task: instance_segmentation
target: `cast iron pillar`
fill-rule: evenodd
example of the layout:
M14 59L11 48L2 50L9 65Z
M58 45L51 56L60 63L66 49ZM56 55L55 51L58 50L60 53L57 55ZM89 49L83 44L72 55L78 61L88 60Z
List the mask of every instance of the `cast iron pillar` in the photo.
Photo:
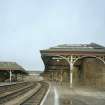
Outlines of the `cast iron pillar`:
M72 88L73 84L73 56L71 55L69 63L70 69L70 88Z
M12 81L12 71L11 70L9 71L10 77L10 84Z

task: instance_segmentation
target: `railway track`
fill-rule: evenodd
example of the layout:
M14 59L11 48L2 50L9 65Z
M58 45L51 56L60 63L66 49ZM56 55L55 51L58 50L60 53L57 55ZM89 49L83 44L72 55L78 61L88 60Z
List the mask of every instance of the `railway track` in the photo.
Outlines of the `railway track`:
M31 83L27 82L22 82L20 83L12 84L10 85L0 86L0 94L1 94L15 90L28 85L29 84Z
M41 84L42 85L40 89L29 98L19 105L40 105L41 102L47 91L49 86L48 83L42 82L40 82Z
M18 98L17 97L22 95L23 94L24 94L30 90L34 88L35 88L36 84L37 83L34 82L30 83L26 84L28 85L25 84L21 86L21 88L17 86L14 88L11 89L15 89L11 91L10 92L11 88L7 89L9 90L5 92L6 93L0 94L0 105L5 105L5 103L14 99L14 98ZM26 86L25 87L25 85L26 85Z

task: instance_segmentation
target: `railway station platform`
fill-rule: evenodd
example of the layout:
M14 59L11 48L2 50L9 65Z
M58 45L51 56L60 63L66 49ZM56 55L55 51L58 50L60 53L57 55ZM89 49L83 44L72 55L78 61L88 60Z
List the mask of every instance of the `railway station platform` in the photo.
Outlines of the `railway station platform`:
M3 86L12 85L18 83L16 82L11 82L13 83L7 82L0 82L0 87Z
M49 105L50 102L50 105L105 105L105 91L103 90L99 90L91 88L78 87L71 88L63 85L59 85L52 83L50 83L50 88L48 93L42 105Z
M8 84L10 81L10 83L13 82L11 83L19 81L23 81L24 76L28 75L28 72L21 66L15 62L9 62L5 61L7 62L0 62L0 82L5 82L2 84Z

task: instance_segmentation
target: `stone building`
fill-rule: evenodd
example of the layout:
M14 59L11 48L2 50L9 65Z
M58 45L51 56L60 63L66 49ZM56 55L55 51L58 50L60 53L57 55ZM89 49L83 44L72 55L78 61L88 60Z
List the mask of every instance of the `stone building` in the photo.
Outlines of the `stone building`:
M45 67L43 74L44 78L51 81L68 82L70 82L71 85L86 85L96 87L105 87L105 47L97 44L95 43L92 43L88 44L69 44L60 45L43 50L40 50L42 59L44 63Z

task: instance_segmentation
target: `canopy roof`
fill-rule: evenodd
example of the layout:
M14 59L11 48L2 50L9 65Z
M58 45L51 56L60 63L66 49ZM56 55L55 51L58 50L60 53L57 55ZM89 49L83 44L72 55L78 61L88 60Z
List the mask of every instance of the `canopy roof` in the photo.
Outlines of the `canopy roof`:
M45 51L82 51L95 52L105 52L105 47L95 43L92 43L88 44L66 44L60 45L53 47L50 48L45 50L41 50L42 52Z
M22 73L27 74L27 73L24 68L19 65L15 62L0 62L0 70L8 70L17 71Z

